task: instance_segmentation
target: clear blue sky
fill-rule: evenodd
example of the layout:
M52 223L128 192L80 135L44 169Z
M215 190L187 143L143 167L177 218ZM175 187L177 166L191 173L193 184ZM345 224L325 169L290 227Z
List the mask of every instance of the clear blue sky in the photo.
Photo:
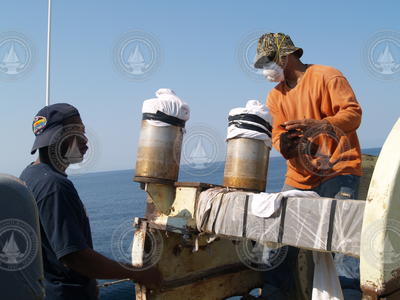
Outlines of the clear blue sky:
M226 117L231 108L241 106L249 99L258 99L264 101L268 92L274 85L265 81L254 80L242 71L235 53L244 37L257 30L288 33L297 46L304 48L303 62L334 66L343 72L351 84L363 109L363 121L358 133L363 147L380 147L392 126L399 116L400 80L384 81L375 78L369 74L361 53L369 39L377 32L385 29L400 31L398 16L400 1L274 1L230 1L226 0L210 1L183 1L85 0L53 0L53 33L52 102L69 102L78 108L86 125L96 136L96 166L91 171L101 170L128 169L134 166L141 114L141 105L143 100L153 97L156 90L161 87L173 88L182 99L190 104L192 115L188 124L205 123L224 136L227 124ZM19 175L24 166L34 159L29 153L33 140L31 124L34 115L45 103L45 60L47 20L47 0L15 0L2 2L1 9L0 27L2 32L17 31L28 37L35 51L32 70L23 78L11 81L0 80L2 123L0 157L0 172ZM151 33L158 38L163 55L163 64L147 81L137 82L129 80L116 71L113 62L113 50L118 40L129 30L140 30ZM399 64L400 57L393 55Z

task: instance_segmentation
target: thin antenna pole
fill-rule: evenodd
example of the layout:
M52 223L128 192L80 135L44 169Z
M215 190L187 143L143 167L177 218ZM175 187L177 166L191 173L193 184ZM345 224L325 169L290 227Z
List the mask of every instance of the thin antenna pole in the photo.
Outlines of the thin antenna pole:
M51 44L51 0L48 0L48 22L47 41L47 60L46 79L46 105L47 107L50 103L50 64Z

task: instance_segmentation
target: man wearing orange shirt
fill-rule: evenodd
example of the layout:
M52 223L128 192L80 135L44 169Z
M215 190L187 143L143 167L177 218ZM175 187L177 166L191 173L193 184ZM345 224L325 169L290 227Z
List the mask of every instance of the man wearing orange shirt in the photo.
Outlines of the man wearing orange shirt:
M268 95L267 104L273 118L273 132L272 137L273 145L287 161L287 170L285 183L283 190L295 189L316 191L320 196L342 199L356 199L361 173L361 152L356 130L360 126L362 112L351 87L341 72L331 67L319 65L306 65L299 60L303 53L301 48L295 47L289 36L282 33L268 33L259 38L255 67L261 69L267 80L278 83ZM286 261L276 269L266 273L266 284L263 294L267 299L288 299L294 284L291 275L297 259L298 249L291 247ZM335 261L345 300L361 299L361 293L359 289L359 277L358 260L342 255L335 255Z

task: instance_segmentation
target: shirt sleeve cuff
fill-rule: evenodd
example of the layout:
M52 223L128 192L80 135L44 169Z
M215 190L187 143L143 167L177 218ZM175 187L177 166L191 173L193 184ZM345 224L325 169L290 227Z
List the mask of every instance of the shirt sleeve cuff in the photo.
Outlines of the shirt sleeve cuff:
M56 252L55 253L55 254L58 260L59 260L63 257L69 254L83 250L89 248L87 245L83 245L79 246L70 246L66 248L60 250Z

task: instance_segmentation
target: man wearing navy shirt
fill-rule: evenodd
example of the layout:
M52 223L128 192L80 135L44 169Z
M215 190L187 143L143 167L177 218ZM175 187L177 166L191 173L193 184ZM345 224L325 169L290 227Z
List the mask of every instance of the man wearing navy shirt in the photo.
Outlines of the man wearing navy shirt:
M96 279L117 279L128 278L146 285L153 285L161 282L161 277L157 270L151 268L144 271L135 271L132 266L128 267L107 258L93 250L91 231L86 211L74 186L65 173L66 168L72 163L81 162L88 148L83 124L77 109L69 104L61 103L43 107L34 118L32 128L36 138L31 153L32 155L39 149L39 158L23 171L20 177L27 185L35 197L39 212L45 277L46 300L93 300L98 298Z

